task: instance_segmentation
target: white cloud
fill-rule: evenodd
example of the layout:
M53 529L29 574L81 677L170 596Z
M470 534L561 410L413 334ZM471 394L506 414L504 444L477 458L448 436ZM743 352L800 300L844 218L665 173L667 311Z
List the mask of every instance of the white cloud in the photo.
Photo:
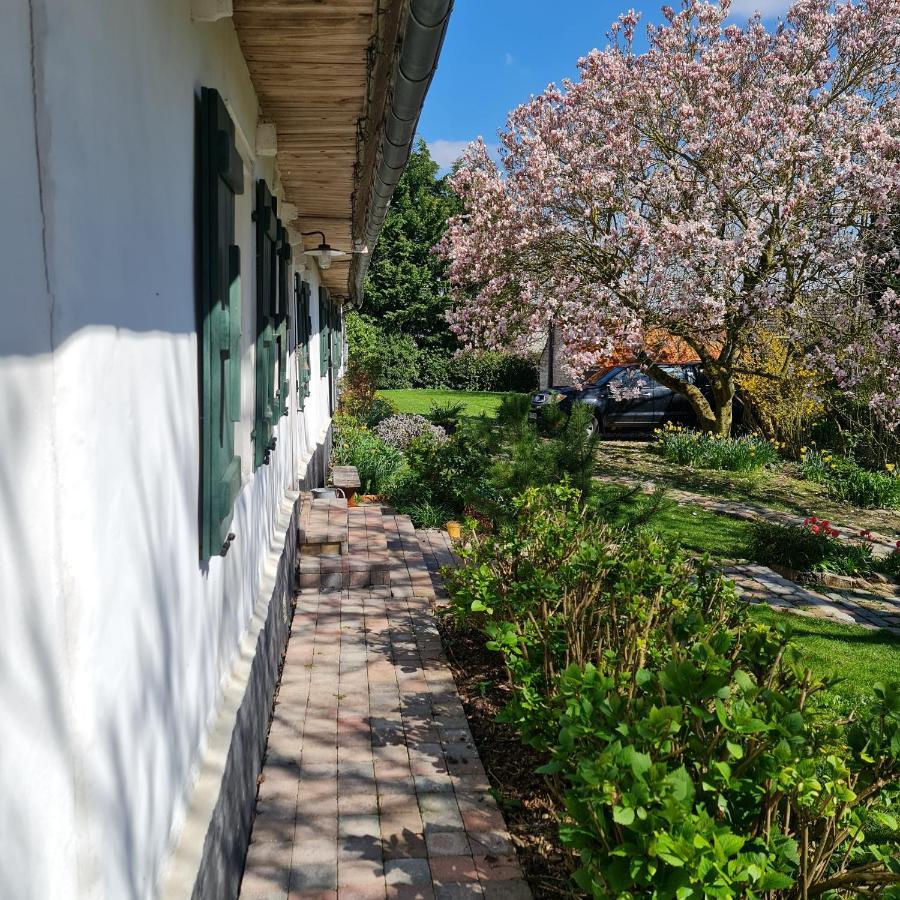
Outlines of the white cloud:
M461 157L464 151L472 141L462 140L451 140L440 139L426 143L432 158L438 165L441 173L447 173L455 162ZM486 143L488 152L495 162L500 164L500 145L496 143Z
M730 17L740 16L747 17L758 11L764 18L775 17L786 12L790 5L790 0L733 0L730 10Z
M428 143L428 148L432 157L442 170L450 167L461 155L470 142L465 140L449 140L439 139Z
M511 53L507 51L505 54L504 59L505 65L509 66L513 64L514 58Z

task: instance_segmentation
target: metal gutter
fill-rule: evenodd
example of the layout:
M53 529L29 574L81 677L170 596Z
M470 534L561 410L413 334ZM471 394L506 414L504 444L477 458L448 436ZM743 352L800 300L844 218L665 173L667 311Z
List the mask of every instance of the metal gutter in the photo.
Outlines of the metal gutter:
M391 77L391 96L378 139L380 144L376 159L376 168L369 195L363 230L358 239L370 249L368 254L354 256L350 274L352 304L358 306L362 303L364 278L387 212L392 194L406 166L424 101L438 62L454 0L411 0L401 45Z

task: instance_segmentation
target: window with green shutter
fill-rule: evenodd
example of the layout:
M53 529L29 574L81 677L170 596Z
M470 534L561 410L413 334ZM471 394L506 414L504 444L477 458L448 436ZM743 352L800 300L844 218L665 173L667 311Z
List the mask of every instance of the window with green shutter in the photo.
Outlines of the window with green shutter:
M198 330L200 389L200 428L201 450L199 503L200 553L202 559L225 554L230 543L229 530L233 515L234 502L240 488L241 476L240 458L234 453L234 423L240 420L240 343L241 309L240 252L234 243L235 219L235 195L243 193L243 164L235 145L233 123L217 90L204 87L201 92L199 200L200 204L201 289Z
M320 286L319 291L319 338L320 360L320 375L323 377L328 375L331 336L330 321L330 298L327 288Z
M311 336L310 293L309 283L303 282L299 273L294 274L295 317L297 386L298 409L302 411L305 405L305 400L310 394L311 371L309 342Z
M277 200L271 194L264 180L257 181L256 210L256 378L255 418L252 436L254 444L254 463L256 467L267 464L275 443L273 427L279 416L281 408L276 400L276 365L278 349L276 345L277 317L278 244L279 226L277 215Z

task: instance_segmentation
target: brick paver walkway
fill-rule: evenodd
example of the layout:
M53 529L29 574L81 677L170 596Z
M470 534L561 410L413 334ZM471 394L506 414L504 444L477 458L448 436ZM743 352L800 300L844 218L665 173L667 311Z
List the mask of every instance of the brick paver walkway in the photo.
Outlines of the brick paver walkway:
M385 583L359 587L347 587L352 568L343 568L343 587L304 587L299 596L271 729L241 893L245 900L319 898L449 898L480 896L513 900L530 896L476 750L433 619L430 569L435 569L439 553L451 552L447 542L416 534L407 519L367 507L350 511L349 562L374 553L373 577ZM419 548L434 543L430 568ZM335 502L331 501L328 526L335 527ZM342 567L327 569L329 584Z

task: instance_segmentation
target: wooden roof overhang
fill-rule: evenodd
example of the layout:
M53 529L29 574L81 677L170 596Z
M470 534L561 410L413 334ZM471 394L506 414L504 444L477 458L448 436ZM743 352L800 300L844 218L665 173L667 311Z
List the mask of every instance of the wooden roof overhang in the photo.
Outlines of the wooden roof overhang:
M377 145L409 0L233 0L233 20L260 104L260 120L275 124L277 135L277 165L286 201L296 206L298 218L291 227L300 232L321 231L332 248L349 251L366 235L369 193L376 165ZM352 257L336 258L323 274L325 284L336 298L349 298L353 292L351 275ZM319 237L304 238L306 249L313 249L320 241Z

